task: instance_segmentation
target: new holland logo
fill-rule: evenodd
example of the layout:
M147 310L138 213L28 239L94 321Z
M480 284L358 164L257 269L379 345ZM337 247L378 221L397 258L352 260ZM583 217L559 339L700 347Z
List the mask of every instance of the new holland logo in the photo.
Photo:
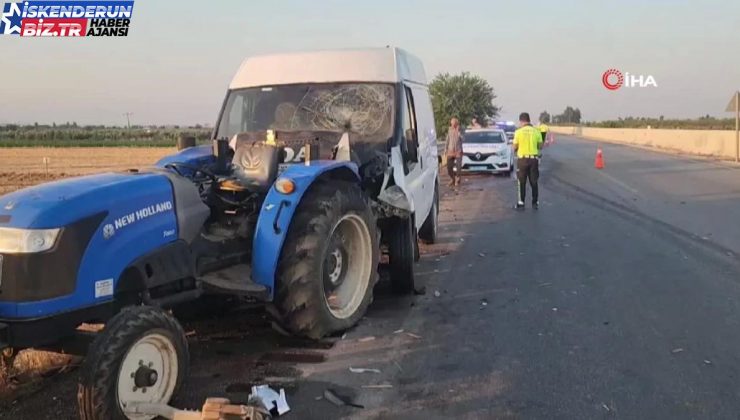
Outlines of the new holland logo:
M115 235L115 227L111 224L106 224L103 229L103 236L105 240L107 240L111 238L111 237Z

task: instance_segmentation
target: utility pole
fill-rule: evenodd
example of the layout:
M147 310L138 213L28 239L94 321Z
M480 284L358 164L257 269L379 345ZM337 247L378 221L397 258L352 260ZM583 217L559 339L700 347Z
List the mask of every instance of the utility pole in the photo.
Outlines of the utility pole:
M735 112L735 161L740 163L740 90L734 93L725 111L728 112Z
M127 112L122 115L126 116L127 120L127 127L130 132L131 127L130 120L130 116L131 116L134 114L130 112Z
M736 116L735 120L736 124L735 126L736 142L736 162L740 162L740 91L737 91L735 95L735 112Z

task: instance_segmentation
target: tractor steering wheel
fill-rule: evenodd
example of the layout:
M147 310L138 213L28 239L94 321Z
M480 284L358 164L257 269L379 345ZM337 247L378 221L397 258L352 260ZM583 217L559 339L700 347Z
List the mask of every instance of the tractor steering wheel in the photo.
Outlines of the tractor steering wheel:
M199 167L194 165L183 163L175 162L164 165L166 169L170 169L177 173L177 174L181 176L188 177L179 169L184 169L192 171L192 175L189 177L195 181L198 177L196 176L200 173L215 183L219 182L217 177L212 171L208 170L203 167Z

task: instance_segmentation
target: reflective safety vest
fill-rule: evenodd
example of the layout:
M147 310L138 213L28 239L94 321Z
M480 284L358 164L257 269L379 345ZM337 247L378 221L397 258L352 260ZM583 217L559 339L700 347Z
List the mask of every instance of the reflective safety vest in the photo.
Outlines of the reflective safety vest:
M538 156L543 143L543 139L541 133L531 125L526 125L516 130L514 138L513 144L517 146L517 157L519 158L533 156Z

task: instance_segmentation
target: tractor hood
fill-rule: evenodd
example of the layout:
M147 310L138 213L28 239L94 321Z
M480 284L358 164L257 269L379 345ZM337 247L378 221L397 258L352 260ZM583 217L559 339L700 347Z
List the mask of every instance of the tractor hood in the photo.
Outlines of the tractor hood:
M17 191L0 197L0 227L32 228L39 229L63 227L89 216L102 213L116 213L122 208L136 202L148 202L157 203L167 196L171 201L172 187L166 176L160 173L120 172L122 173L106 173L73 178L47 183Z

